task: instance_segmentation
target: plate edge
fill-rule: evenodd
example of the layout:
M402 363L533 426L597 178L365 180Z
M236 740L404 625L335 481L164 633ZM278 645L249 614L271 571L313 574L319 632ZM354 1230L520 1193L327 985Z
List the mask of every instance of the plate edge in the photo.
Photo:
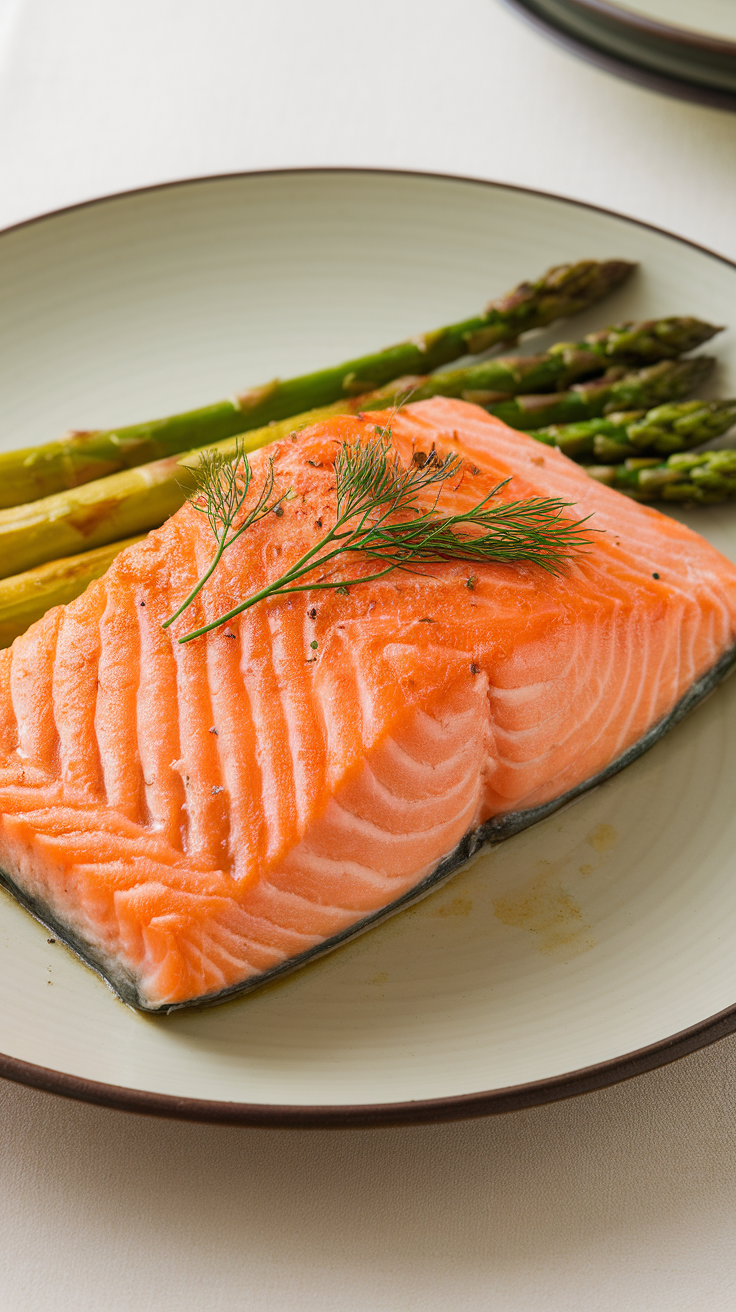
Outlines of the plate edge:
M606 0L569 0L570 3L584 10L607 17L624 27L678 44L732 57L736 54L736 43L724 37L718 37L693 29L687 29L649 18L611 3Z
M563 194L475 175L442 173L430 170L374 167L317 165L291 168L243 170L186 177L105 194L41 213L0 228L0 241L6 236L37 224L93 207L105 205L120 200L180 188L252 178L350 175L415 178L462 184L517 193L576 207L611 218L654 233L704 254L736 270L736 259L658 225L608 207ZM516 12L555 36L561 36L556 29L549 28L526 7L526 0L500 0ZM729 98L729 108L736 109L736 95ZM586 58L590 51L580 43L579 52L584 50Z
M646 65L627 61L621 56L610 52L602 46L587 43L562 27L558 27L529 4L528 0L498 0L509 10L528 25L567 52L604 71L653 92L715 109L736 112L736 95L724 89L679 79L674 76L655 71ZM668 231L642 221L642 225L668 236L678 236ZM603 207L589 206L622 218L628 217ZM708 249L684 238L680 239L702 250Z
M119 1111L188 1122L271 1129L355 1129L443 1123L509 1113L557 1102L615 1085L668 1064L736 1033L736 1006L732 1006L659 1042L610 1060L547 1079L496 1090L424 1100L379 1104L329 1105L248 1104L188 1098L111 1085L59 1072L0 1054L0 1077L47 1093Z

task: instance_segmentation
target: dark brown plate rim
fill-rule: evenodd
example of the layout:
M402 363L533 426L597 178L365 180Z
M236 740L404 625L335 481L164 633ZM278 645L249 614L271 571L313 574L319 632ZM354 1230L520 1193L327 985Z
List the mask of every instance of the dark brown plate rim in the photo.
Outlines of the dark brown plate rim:
M736 58L736 43L721 37L717 37L692 29L678 27L651 19L605 0L567 0L568 4L608 18L626 28L672 43L712 53Z
M698 1023L650 1045L588 1067L530 1083L482 1092L397 1103L317 1105L252 1104L183 1097L107 1084L43 1067L0 1053L0 1077L64 1097L122 1111L185 1121L272 1128L359 1128L438 1123L504 1113L551 1103L616 1084L667 1064L736 1032L736 1003ZM704 254L736 271L736 262L713 250L662 228L597 205L542 190L470 176L395 169L331 167L238 171L185 179L114 193L39 215L0 230L1 237L55 217L134 196L221 181L274 176L365 175L383 177L420 178L471 185L540 198L600 214L665 237Z
M570 53L607 72L655 92L713 108L736 112L736 94L724 90L657 72L645 65L631 62L601 46L590 44L560 26L534 8L531 0L500 0L504 5L542 34ZM672 32L683 42L677 31L642 20L637 20L640 30L654 36ZM720 44L722 48L715 53L730 54L736 47L711 41L703 36L699 41L684 41L691 46L699 45L711 51ZM579 6L612 17L615 12L603 4L594 4L592 0L579 0ZM615 11L616 20L622 11Z

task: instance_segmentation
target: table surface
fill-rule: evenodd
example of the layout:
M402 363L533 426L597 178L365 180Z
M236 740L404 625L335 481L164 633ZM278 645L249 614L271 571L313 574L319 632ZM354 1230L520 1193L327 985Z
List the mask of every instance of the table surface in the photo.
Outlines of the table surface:
M278 1312L282 1309L426 1312L451 1308L567 1312L618 1309L732 1309L736 1282L736 1037L630 1083L554 1106L457 1125L377 1131L299 1132L217 1128L135 1118L0 1083L0 1263L3 1310L83 1308ZM328 0L104 0L0 0L0 226L98 195L189 176L242 170L324 165L406 168L477 176L538 187L589 201L659 224L736 259L736 116L659 96L601 73L548 43L495 0L376 0L368 7Z

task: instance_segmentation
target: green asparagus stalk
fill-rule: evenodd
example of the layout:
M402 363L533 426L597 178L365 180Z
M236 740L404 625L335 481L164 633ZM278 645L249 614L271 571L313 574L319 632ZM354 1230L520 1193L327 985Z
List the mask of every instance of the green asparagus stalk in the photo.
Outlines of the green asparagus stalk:
M0 510L0 577L24 571L58 557L71 555L156 527L177 510L195 484L194 471L198 468L203 448L197 448L182 455L175 455L103 478L29 504ZM287 435L293 430L338 414L389 407L410 395L412 399L445 393L442 372L426 377L406 377L359 398L346 399L264 427L246 434L246 449L250 451ZM661 400L663 396L680 394L703 379L713 362L702 357L684 361L669 361L617 378L616 383L605 377L599 384L583 384L583 389L597 388L595 404L603 408L601 397L635 394L643 399ZM450 395L472 391L485 366L481 363L462 371L453 371ZM573 397L580 414L580 398L588 395L575 390L553 396L517 398L523 403L540 402L554 408L561 398ZM211 445L225 456L235 455L235 436ZM496 414L515 403L507 401L489 408Z
M606 417L565 425L552 425L546 428L531 431L529 435L548 445L554 446L573 459L594 459L605 464L620 464L629 457L644 456L665 456L699 446L728 431L736 422L736 399L719 401L695 400L661 405L649 410L614 413Z
M117 555L126 547L142 539L136 536L82 554L53 561L21 574L0 580L0 648L4 648L53 607L70 602L80 595L91 581L102 576Z
M656 407L629 425L628 439L639 454L666 456L689 450L721 435L736 423L736 399L712 401L694 400L678 404L672 402Z
M530 430L528 435L549 446L555 447L571 459L586 461L593 459L612 464L620 463L628 457L639 453L629 441L628 432L630 425L643 418L647 412L642 410L614 412L609 416L565 424L553 424L543 428Z
M571 390L553 395L530 395L520 396L488 406L489 411L515 429L536 430L551 425L579 422L622 410L647 409L665 401L678 399L697 389L705 380L716 362L710 357L701 356L683 360L668 360L628 374L621 368L610 369L603 378L577 384Z
M701 345L722 329L691 317L671 317L639 322L625 322L597 333L591 333L585 338L586 343L605 357L609 362L635 364L655 363L663 359L673 359Z
M284 381L276 380L248 390L214 405L166 418L107 431L75 432L58 441L0 455L0 507L7 507L42 498L116 472L223 439L308 410L370 391L401 375L411 373L427 373L466 354L478 354L500 343L515 341L520 334L574 314L594 304L623 281L635 266L620 260L602 262L588 260L552 268L534 283L524 283L489 305L481 315L424 334L384 350L327 369Z
M692 502L702 504L713 504L736 497L736 450L725 449L698 453L675 453L663 462L655 458L629 458L622 465L596 465L585 468L594 479L618 490L639 501Z
M662 320L620 324L590 334L579 342L559 342L542 355L497 357L459 370L437 372L418 384L411 399L422 399L434 395L459 396L479 404L488 405L521 393L547 392L567 388L576 380L603 373L606 365L641 366L670 356L677 346L678 354L692 349L710 339L720 329L697 319L673 316Z
M195 474L204 450L216 450L227 456L235 456L237 436L114 474L26 504L0 510L0 578L29 570L60 557L75 555L158 527L180 507L196 485ZM245 435L240 447L248 452L284 437L297 429L337 414L356 412L370 400L374 408L382 408L401 399L417 380L410 377L358 399L340 401L264 427Z

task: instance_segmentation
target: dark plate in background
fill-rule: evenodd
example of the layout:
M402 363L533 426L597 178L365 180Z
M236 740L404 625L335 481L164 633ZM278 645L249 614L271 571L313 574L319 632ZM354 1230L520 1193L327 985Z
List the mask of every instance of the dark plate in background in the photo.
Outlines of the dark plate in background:
M736 45L731 42L650 21L601 0L502 0L505 4L564 47L602 68L653 90L710 106L736 111Z

